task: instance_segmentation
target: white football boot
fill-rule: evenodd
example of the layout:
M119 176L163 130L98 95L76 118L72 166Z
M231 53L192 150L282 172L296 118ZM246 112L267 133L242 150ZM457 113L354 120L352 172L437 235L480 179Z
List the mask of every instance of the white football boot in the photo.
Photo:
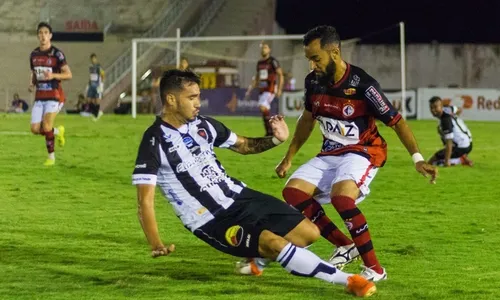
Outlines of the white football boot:
M328 262L334 266L338 269L341 270L348 264L355 260L359 257L359 253L354 243L349 245L337 247L336 249L330 258Z
M367 266L362 266L363 270L360 274L361 276L370 281L376 282L384 280L387 280L387 274L385 268L382 268L383 272L384 273L380 274L376 272L370 268L366 267Z
M269 259L261 258L250 258L246 259L242 259L241 261L236 262L235 272L238 274L245 275L261 276L265 267L271 262Z

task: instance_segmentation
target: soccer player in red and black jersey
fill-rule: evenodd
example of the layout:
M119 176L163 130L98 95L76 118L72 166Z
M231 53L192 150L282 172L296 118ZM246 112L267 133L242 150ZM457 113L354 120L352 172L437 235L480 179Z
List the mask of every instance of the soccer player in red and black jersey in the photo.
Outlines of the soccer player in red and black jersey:
M42 22L38 24L37 30L39 46L30 53L30 63L31 69L29 91L35 90L35 102L32 110L31 127L32 133L45 136L48 158L43 165L50 166L55 165L54 142L57 137L59 146L64 146L65 141L64 136L64 127L60 126L56 128L53 127L56 116L64 104L65 98L61 85L61 80L68 80L72 78L72 74L63 52L51 44L52 32L51 26L48 23Z
M333 265L340 266L347 264L359 255L364 263L364 269L361 275L370 280L377 281L387 279L387 273L381 266L375 254L366 219L357 206L369 193L369 184L375 176L379 168L385 164L387 155L387 144L376 128L376 120L380 120L394 130L411 156L417 172L430 177L433 184L437 175L437 169L426 162L421 154L411 129L385 96L378 82L360 68L342 61L340 38L335 28L330 26L319 26L309 31L304 37L303 41L306 58L314 63L314 70L305 78L305 109L298 121L295 133L285 156L275 170L279 177L285 177L293 158L309 137L317 120L323 135L323 140L320 153L295 171L288 181L283 191L283 195L286 201L301 211L318 226L323 236L337 247L330 261ZM340 215L352 238L344 235L326 215L321 205L331 203Z
M272 131L269 124L270 116L270 110L271 104L275 97L279 98L282 92L284 83L284 76L278 61L273 57L271 55L271 47L264 41L261 45L261 53L262 59L257 62L257 73L252 83L247 92L247 98L253 88L259 88L259 100L258 98L259 110L261 111L266 132L266 136L272 136Z

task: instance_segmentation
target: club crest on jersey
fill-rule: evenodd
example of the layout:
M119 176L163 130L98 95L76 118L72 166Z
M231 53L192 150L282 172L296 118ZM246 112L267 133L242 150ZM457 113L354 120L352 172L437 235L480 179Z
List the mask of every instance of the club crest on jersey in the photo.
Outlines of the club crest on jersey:
M208 135L206 130L203 128L199 128L197 132L199 136L200 136L204 139L206 140L208 139Z
M347 88L349 89L344 89L344 94L350 96L348 95L352 95L356 94L356 89L354 88Z
M354 107L352 105L348 104L344 106L342 110L345 117L349 117L353 115L355 111Z
M244 232L242 227L238 225L234 225L227 229L225 233L225 237L228 244L234 247L238 247L240 245L243 238Z
M52 62L50 58L48 58L47 63L48 64L50 65Z

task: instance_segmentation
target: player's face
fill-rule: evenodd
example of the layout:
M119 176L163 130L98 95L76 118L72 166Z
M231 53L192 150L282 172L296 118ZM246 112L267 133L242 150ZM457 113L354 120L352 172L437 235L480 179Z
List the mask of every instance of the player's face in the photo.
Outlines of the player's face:
M176 107L177 105L177 112L181 118L187 121L191 121L195 119L199 113L200 107L201 106L200 99L200 90L198 84L194 83L185 83L183 89L177 96Z
M49 30L49 29L45 27L41 27L38 31L38 37L40 44L40 45L44 46L49 44L52 37L52 35Z
M436 101L430 105L430 110L433 116L438 117L440 117L442 114L443 110L443 106L441 101Z
M96 56L93 56L91 59L91 63L93 64L97 64L98 61Z
M261 47L261 53L262 57L265 57L269 55L271 50L269 46L270 45L265 44L262 44Z
M336 65L334 60L333 60L331 52L321 48L320 40L316 39L308 45L304 47L305 55L310 62L310 66L318 77L327 80L331 80L336 72Z

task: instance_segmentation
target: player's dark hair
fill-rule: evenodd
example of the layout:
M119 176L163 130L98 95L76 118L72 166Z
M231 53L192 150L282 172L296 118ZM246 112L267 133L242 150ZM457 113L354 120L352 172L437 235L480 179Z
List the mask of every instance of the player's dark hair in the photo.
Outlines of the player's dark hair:
M37 34L39 30L44 27L48 29L51 34L52 32L52 27L46 22L40 22L37 26Z
M308 46L313 40L320 39L320 44L322 49L326 45L331 44L335 44L339 46L339 49L341 44L340 37L336 29L332 26L325 25L321 25L314 28L310 30L304 35L303 40L303 45Z
M91 53L90 56L91 59L95 57L96 57L98 56L94 53Z
M191 84L195 83L199 85L201 81L199 76L193 72L188 70L171 69L171 70L165 72L162 77L160 83L160 91L162 104L165 104L165 99L166 99L165 95L168 93L181 91L184 87L185 84Z
M430 98L429 103L431 105L437 102L437 101L441 101L441 98L438 96L432 96L434 97Z

